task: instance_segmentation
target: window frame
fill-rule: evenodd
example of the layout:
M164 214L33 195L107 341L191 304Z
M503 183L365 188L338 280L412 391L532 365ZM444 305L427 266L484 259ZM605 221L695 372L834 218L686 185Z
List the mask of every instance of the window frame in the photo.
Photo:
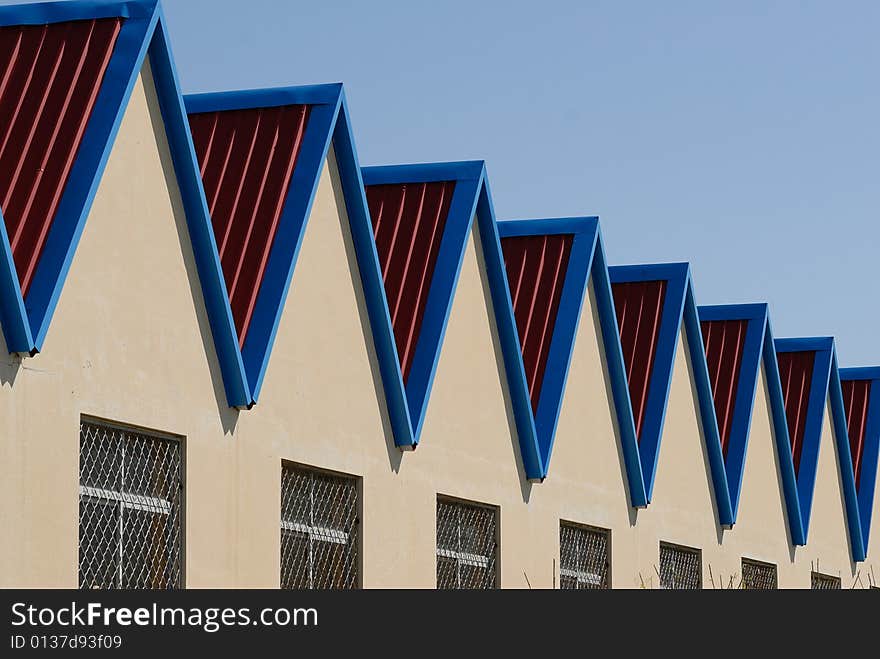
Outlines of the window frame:
M441 504L485 510L492 512L494 525L493 534L493 553L494 565L492 571L492 586L481 590L496 590L501 588L501 508L497 505L438 493L435 498L435 522L434 526L435 532L434 552L435 564L435 589L440 589L439 580L439 558L451 558L456 560L458 585L453 590L464 590L461 586L460 569L461 564L484 568L488 566L482 563L492 560L483 556L460 551L441 548L438 527L440 519L439 513Z
M124 510L133 510L155 513L157 508L163 508L162 513L171 515L174 507L166 500L159 497L122 492L111 488L82 485L82 452L83 426L88 425L119 433L141 435L150 439L174 443L177 447L177 463L178 500L176 515L178 522L177 536L178 544L178 582L169 589L180 590L187 588L187 516L187 439L184 435L135 424L122 422L88 414L80 414L78 427L78 456L77 463L78 477L78 536L81 532L82 524L80 507L84 498L97 505L106 505L111 501L120 512L119 531L113 535L121 553L124 541L122 535ZM78 589L85 588L81 583L81 545L78 539L77 552L77 565ZM122 576L114 584L113 589L121 589ZM122 463L119 469L125 469Z
M742 556L741 559L741 589L754 590L779 590L778 573L778 564ZM745 585L745 568L747 564L759 568L768 568L772 569L773 577L773 588L760 588L750 587Z
M309 544L316 542L344 545L348 542L339 536L345 535L344 531L330 527L287 521L283 519L284 486L284 471L300 471L319 476L352 481L356 499L354 507L355 518L353 522L354 536L352 546L356 554L352 569L356 571L352 590L363 589L363 538L362 523L364 511L363 506L363 478L357 475L285 459L282 459L279 475L279 496L278 500L279 526L278 588L283 590L283 549L284 531L309 535ZM311 585L310 590L344 590L329 588L318 589ZM313 513L314 503L312 499L310 506ZM315 534L314 530L319 530L323 533ZM325 537L335 539L326 541Z
M659 541L659 550L658 554L659 562L658 577L660 581L659 585L661 589L680 590L702 590L704 587L703 581L702 558L702 549L672 542L662 541ZM698 568L697 572L698 578L698 582L696 588L679 588L663 585L663 564L662 564L664 549L672 551L694 554L697 556L697 564Z
M589 574L578 569L570 570L563 566L562 543L563 528L570 528L576 531L596 534L604 536L605 542L605 566L604 584L594 585L593 589L612 589L612 529L577 522L560 518L559 523L559 589L563 591L562 582L563 576L576 579L578 584L582 584L581 575ZM575 574L564 575L563 570L569 570ZM587 589L579 587L575 590Z

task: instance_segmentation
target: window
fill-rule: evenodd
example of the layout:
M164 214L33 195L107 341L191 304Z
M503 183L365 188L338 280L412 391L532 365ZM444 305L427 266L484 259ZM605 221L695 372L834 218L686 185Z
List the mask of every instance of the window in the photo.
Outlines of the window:
M702 585L701 551L697 549L684 547L660 542L660 587L667 589L700 589Z
M491 589L496 587L497 543L496 535L497 523L497 508L438 497L437 504L437 588L442 589Z
M304 467L284 464L282 468L281 497L281 551L280 584L282 589L353 589L359 586L358 532L359 526L358 480L354 477L333 474Z
M182 585L181 528L182 497L180 440L92 421L82 421L80 425L79 548L79 587L86 589L104 589L108 588L173 589Z
M776 565L743 558L742 561L742 579L741 586L743 589L764 590L774 590L778 588L777 579L777 569Z
M567 522L560 522L560 589L606 589L610 587L609 570L609 545L610 531L588 527Z
M827 575L816 572L811 572L811 589L829 589L833 590L837 589L841 589L841 578Z

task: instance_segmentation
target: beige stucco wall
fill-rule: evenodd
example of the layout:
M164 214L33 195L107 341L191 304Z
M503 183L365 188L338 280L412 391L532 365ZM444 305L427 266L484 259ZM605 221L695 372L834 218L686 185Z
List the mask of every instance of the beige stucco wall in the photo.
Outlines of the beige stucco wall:
M861 570L859 582L861 586L873 586L880 587L880 529L880 488L875 486L874 498L871 518L872 522L869 532L867 546L867 557L865 562L859 565L859 569Z
M78 452L80 414L182 435L185 453L185 581L187 586L278 587L281 463L287 460L361 476L363 586L435 586L435 506L438 493L500 506L501 587L551 587L559 583L559 519L612 529L612 585L620 587L656 586L660 540L702 548L705 586L711 564L716 585L737 573L741 555L779 563L781 585L809 582L809 560L847 567L834 494L835 480L825 476L836 454L824 449L811 538L822 537L813 553L791 551L787 538L765 388L759 388L748 453L739 524L732 530L719 529L684 335L680 336L652 504L639 512L631 508L591 286L582 312L548 479L533 485L524 478L476 222L468 243L418 449L404 454L394 446L333 153L323 170L257 407L241 412L228 409L149 69L135 88L41 354L21 361L0 348L0 528L0 586L77 586Z
M136 84L40 355L20 361L0 349L0 416L3 420L0 435L0 525L4 530L0 547L0 584L7 586L77 586L79 420L82 413L186 436L185 447L212 446L211 456L234 444L222 428L234 414L227 409L168 150L157 109L151 75L147 67ZM208 500L206 510L222 508L235 497L230 487L224 499ZM235 549L218 543L210 553L221 557ZM231 579L229 570L215 573L218 580Z
M859 571L859 565L852 562L845 506L841 484L839 458L832 428L830 402L826 400L820 443L816 481L806 545L795 549L795 562L798 567L799 578L804 579L803 586L808 587L812 570L828 575L840 577L842 588L851 588Z

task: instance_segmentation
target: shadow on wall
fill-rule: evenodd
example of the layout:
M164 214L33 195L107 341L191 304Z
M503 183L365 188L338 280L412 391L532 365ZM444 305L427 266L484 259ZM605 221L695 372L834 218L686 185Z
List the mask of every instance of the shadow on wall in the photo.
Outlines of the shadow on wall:
M338 217L343 237L349 274L357 302L357 310L365 347L367 351L373 383L373 389L377 407L380 411L384 436L390 467L394 473L399 473L404 453L395 443L377 356L361 281L359 268L348 221L347 212L340 212ZM328 166L330 174L332 188L337 208L345 210L346 206L341 182L336 166ZM328 154L328 165L331 161Z
M474 244L484 302L484 308L487 315L487 324L490 328L496 368L503 396L513 459L516 465L518 478L524 503L529 503L532 488L532 484L528 479L524 468L516 423L508 385L509 380L505 370L504 358L497 326L486 265L477 220L474 216L470 239Z
M176 227L190 290L192 294L193 308L198 322L202 345L209 368L220 421L225 435L233 435L240 411L229 406L208 318L193 252L185 213L165 131L165 124L160 111L159 100L153 85L144 84L152 127L157 139L162 168L170 195Z
M638 509L630 505L631 499L629 476L626 470L618 415L612 395L612 386L605 347L606 339L602 333L602 326L598 311L598 307L593 286L589 284L587 288L593 324L597 331L595 333L606 395L605 397L613 429L621 480L624 486L625 499L624 503L627 509L630 526L635 527L637 523ZM612 345L620 339L615 336L607 339Z
M710 467L703 416L700 410L700 396L697 387L687 333L682 322L682 327L680 331L686 363L692 402L698 424L702 462L711 500L713 517L715 524L717 542L720 547L723 542L724 529L719 522L719 516L716 498L716 487ZM662 437L661 439L660 450L662 450Z
M7 348L2 332L2 328L0 328L0 387L8 386L11 388L14 384L19 371L22 367L22 358L16 354L10 354Z

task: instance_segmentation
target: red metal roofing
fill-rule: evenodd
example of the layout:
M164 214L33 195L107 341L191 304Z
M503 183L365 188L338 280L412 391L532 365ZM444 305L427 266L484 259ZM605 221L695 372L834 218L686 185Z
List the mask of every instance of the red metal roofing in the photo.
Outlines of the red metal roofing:
M430 286L455 186L454 180L441 182L375 185L366 187L367 197L403 378L407 380L412 363Z
M856 485L859 487L861 461L863 450L867 420L872 384L872 380L845 380L841 381L847 420L847 425Z
M645 415L649 385L654 363L667 284L665 280L638 282L626 282L613 284L612 288L623 353L627 374L637 435L639 439Z
M72 21L43 25L0 27L0 202L22 291L26 295L98 94L122 24L120 17L107 19Z
M215 236L239 341L243 346L291 179L299 154L309 115L309 105L291 105L282 107L262 108L191 114L189 119Z
M511 237L502 238L501 242L513 304L533 412L537 410L539 399L572 245L573 236L569 234Z
M787 422L790 438L795 471L798 472L803 445L815 355L814 351L791 352L777 353L777 357L785 405Z
M701 329L711 383L714 403L720 433L722 449L726 457L733 419L737 388L739 380L748 321L744 320L701 321Z

